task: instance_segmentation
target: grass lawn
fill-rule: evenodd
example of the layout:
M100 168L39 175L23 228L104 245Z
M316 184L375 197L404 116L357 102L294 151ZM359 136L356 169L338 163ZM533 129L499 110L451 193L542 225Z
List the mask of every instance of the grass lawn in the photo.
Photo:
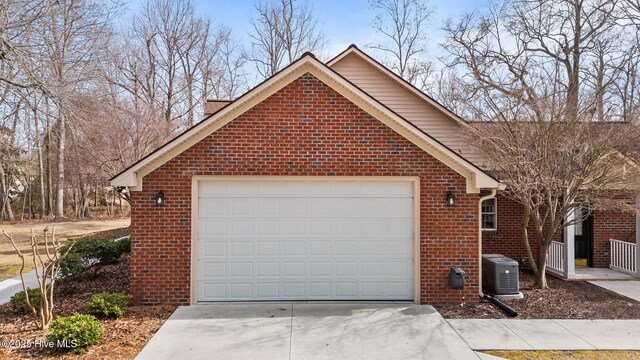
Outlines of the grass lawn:
M13 276L18 275L21 267L20 265L0 265L0 280L1 280L13 277ZM32 264L29 264L25 266L25 272L29 271L34 268Z
M485 351L485 353L511 360L560 360L564 359L581 360L623 360L640 359L640 351L624 351L614 350L592 351L586 350L588 351Z
M77 221L56 222L42 223L28 223L0 224L0 281L18 275L20 267L20 260L17 256L10 242L2 233L3 230L12 235L17 245L26 257L26 263L25 272L34 268L32 261L30 242L31 230L33 229L38 239L42 239L42 230L46 227L50 228L55 227L57 236L62 240L86 235L95 233L108 231L129 226L130 220L123 217L123 219L101 219Z

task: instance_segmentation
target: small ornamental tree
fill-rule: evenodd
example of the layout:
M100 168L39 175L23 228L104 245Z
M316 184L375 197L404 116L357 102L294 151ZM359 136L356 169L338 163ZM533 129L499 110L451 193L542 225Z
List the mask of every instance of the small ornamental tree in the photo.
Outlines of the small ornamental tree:
M627 69L637 69L637 28L628 22L618 20L624 13L620 2L609 0L586 1L582 0L499 0L483 11L475 12L447 25L445 46L451 71L457 72L457 107L470 122L463 124L468 130L470 141L485 154L487 168L507 187L503 195L523 205L521 229L528 260L536 277L535 287L548 288L545 274L547 253L551 243L563 229L580 221L596 210L634 210L632 193L638 189L638 127L639 109L637 72ZM531 242L537 243L539 254L535 255Z
M31 303L30 293L27 288L24 278L24 273L26 262L25 256L20 250L14 241L13 236L7 233L3 229L3 234L8 238L21 261L20 276L24 293L24 299L28 311L33 315L35 324L38 329L47 330L53 318L54 300L53 298L55 281L60 268L60 263L68 253L72 246L67 248L64 252L61 252L62 245L55 234L55 228L53 228L49 237L49 228L43 229L43 245L40 244L33 230L31 232L31 255L38 283L38 288L41 294L39 308Z

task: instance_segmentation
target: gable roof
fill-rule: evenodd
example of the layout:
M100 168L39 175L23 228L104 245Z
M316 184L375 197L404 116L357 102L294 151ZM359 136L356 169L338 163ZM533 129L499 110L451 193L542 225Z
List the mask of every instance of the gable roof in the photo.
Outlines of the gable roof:
M408 121L318 60L310 53L305 53L303 56L216 112L115 176L111 180L112 186L128 186L132 192L142 190L142 178L187 149L222 127L237 117L304 74L309 73L383 123L464 177L467 185L467 192L477 193L484 188L496 189L504 187L497 180Z
M435 100L395 73L363 51L358 48L355 44L351 44L348 48L327 62L327 64L330 68L344 58L352 54L357 56L405 88L410 92L429 104L439 110L448 117L462 124L466 124L467 121Z
M471 141L470 133L467 129L470 124L388 69L353 45L348 49L329 62L331 68L409 121L445 145L476 165L486 170L489 169L489 157Z

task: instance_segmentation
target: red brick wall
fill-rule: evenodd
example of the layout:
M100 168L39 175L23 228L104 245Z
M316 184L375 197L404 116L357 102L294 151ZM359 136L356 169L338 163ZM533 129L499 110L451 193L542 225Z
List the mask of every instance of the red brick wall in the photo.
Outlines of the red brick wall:
M520 225L523 206L498 194L497 207L498 225L496 231L483 231L482 245L484 254L493 253L499 253L517 260L527 257L520 229ZM594 233L593 242L594 246L593 267L608 267L610 259L609 239L613 238L626 241L635 242L635 214L630 212L601 211L593 213L593 223ZM532 249L537 259L537 242L533 236L531 240ZM556 241L563 241L562 234L558 233Z
M634 212L606 211L601 211L593 213L593 226L594 230L593 239L593 267L608 267L610 262L610 248L609 239L613 238L619 240L627 241L635 243L636 223Z
M143 191L132 193L132 242L131 289L136 303L161 303L184 304L190 302L190 276L191 176L199 175L394 176L420 176L420 300L425 303L457 302L462 294L447 287L447 274L451 266L461 266L469 276L464 294L469 300L478 294L478 243L477 194L466 194L464 178L411 143L310 75L306 74L145 177ZM153 201L154 193L164 191L167 206L155 207ZM456 207L446 207L445 197L448 190L452 190L456 197Z
M527 257L527 255L520 226L522 220L523 206L518 203L499 194L497 196L497 226L496 230L482 232L482 253L487 254L496 253L505 255L517 261ZM534 234L529 232L530 242L534 256L537 260L538 248L538 244Z

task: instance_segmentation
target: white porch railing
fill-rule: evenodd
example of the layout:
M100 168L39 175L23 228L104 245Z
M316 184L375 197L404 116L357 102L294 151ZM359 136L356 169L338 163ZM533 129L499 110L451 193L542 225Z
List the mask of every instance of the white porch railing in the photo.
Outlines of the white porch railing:
M610 268L615 270L632 274L636 274L637 267L636 250L636 244L634 243L627 242L614 239L610 239Z
M560 242L552 241L549 247L547 257L546 264L547 268L562 273L564 272L564 260L565 244Z

